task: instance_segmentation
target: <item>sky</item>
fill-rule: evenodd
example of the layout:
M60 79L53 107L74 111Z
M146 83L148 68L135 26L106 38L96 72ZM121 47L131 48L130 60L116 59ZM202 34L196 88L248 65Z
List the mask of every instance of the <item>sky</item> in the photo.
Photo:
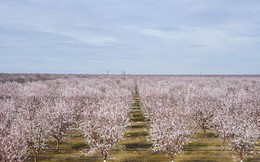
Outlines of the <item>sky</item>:
M260 74L260 0L254 0L139 0L0 0L0 73L71 73L104 74L108 72L112 74L120 74L122 70L129 74Z

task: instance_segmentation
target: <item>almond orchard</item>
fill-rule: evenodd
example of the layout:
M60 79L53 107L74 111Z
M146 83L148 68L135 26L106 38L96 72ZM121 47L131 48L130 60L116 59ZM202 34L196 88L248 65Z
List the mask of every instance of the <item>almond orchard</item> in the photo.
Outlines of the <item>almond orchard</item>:
M254 161L260 161L260 144L259 140L260 132L260 78L256 76L131 76L124 75L120 76L98 75L81 76L73 75L62 76L48 75L47 79L34 79L30 81L19 82L6 80L0 83L0 162L75 161L120 161L124 162L135 161L180 161L184 162L201 161L235 161L239 162Z

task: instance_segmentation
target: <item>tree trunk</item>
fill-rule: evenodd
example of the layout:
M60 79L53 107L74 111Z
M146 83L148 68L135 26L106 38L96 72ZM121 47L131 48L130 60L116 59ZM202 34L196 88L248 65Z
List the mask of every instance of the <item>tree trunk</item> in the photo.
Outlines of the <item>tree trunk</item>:
M242 151L238 150L237 151L238 155L240 160L240 162L243 162L243 155Z
M35 152L34 161L35 162L37 162L37 154Z
M107 154L104 154L104 156L103 154L104 162L106 162L107 156Z
M58 151L59 150L59 146L60 140L56 139L56 150Z
M206 131L205 127L203 130L204 134L204 138L207 138Z
M222 142L222 148L224 151L225 145L226 137L225 139L225 136Z

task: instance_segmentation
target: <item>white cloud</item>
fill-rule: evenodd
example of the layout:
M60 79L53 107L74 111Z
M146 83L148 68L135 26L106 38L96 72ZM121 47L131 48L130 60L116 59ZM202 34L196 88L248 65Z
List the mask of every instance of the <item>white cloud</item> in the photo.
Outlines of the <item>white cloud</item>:
M181 38L178 36L180 36L178 32L172 32L160 30L154 29L141 29L140 31L141 33L146 35L151 36L157 37L163 39L177 39ZM181 37L183 37L182 35Z
M240 47L244 45L251 44L253 43L254 45L259 42L259 38L252 37L243 35L240 35L234 31L230 30L220 29L216 28L188 27L184 27L177 30L172 30L172 31L160 29L139 28L138 31L143 34L150 37L155 37L152 39L160 39L165 42L170 42L173 44L178 42L179 43L181 42L184 46L189 47L195 48L197 47L201 49L199 52L203 53L210 52L220 53L223 52L227 53L231 52L235 52L237 49L237 47Z
M50 26L47 25L43 26L38 26L37 29L40 32L44 32L47 34L54 34L62 36L65 38L70 39L69 41L76 43L77 41L80 43L85 43L89 45L98 46L103 46L116 44L118 43L118 39L114 37L110 36L107 36L102 33L99 33L98 30L93 29L89 31L87 30L77 30L70 26L64 27L49 25Z

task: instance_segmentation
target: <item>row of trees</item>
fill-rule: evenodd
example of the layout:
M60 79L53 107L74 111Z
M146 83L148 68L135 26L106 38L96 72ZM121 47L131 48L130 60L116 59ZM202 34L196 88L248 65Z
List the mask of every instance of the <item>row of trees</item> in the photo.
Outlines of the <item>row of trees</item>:
M105 162L110 151L119 140L123 138L123 133L127 125L128 119L127 115L132 99L132 94L137 84L144 110L150 121L150 138L153 143L153 150L165 152L171 157L173 162L176 155L183 150L184 144L190 141L191 134L200 129L204 131L205 137L209 129L216 132L223 140L223 145L226 149L235 151L238 158L243 161L244 157L252 148L259 135L260 121L260 81L258 78L230 77L135 77L134 79L130 77L100 77L58 79L46 81L29 82L21 84L13 82L0 83L0 161L3 162L15 161L20 162L26 161L30 155L34 155L35 162L39 154L44 148L48 147L46 141L52 138L56 140L56 148L58 151L60 142L65 136L66 132L70 129L75 129L81 131L84 135L86 142L90 148L86 153L100 152Z
M67 79L60 79L48 81L29 82L24 84L7 82L0 85L0 162L22 162L27 160L30 155L34 155L34 160L37 161L37 157L47 145L46 141L54 138L57 144L56 150L59 150L59 144L69 129L76 129L82 131L87 143L90 148L89 152L99 151L105 159L113 146L122 136L126 125L128 108L132 98L132 92L134 87L134 83L132 79L108 77L93 77L86 79L73 78Z
M206 131L209 129L216 132L223 140L223 146L228 150L235 151L238 159L242 162L246 154L250 152L259 136L260 129L259 125L260 119L260 78L218 77L156 77L148 78L144 77L138 81L139 90L144 109L151 121L151 126L150 135L154 150L166 152L173 160L176 154L182 151L183 145L189 141L190 135L199 129L203 130L206 138Z

